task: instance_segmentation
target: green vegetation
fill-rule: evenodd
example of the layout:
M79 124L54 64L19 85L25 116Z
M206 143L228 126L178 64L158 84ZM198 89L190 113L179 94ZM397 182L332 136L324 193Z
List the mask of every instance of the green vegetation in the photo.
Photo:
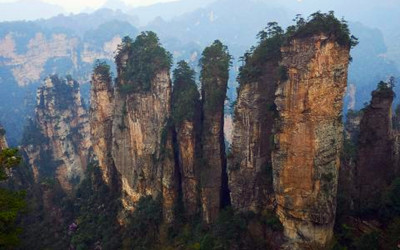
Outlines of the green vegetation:
M232 58L228 51L228 48L224 45L217 39L213 44L208 47L203 51L202 56L199 62L201 69L200 80L202 84L202 89L204 101L204 110L214 111L218 110L219 107L224 106L225 98L226 98L227 82L229 78L229 67L230 67Z
M45 137L41 131L41 130L36 122L32 120L28 120L28 124L25 126L23 136L21 141L21 145L25 146L32 145L36 145L47 144L49 139Z
M56 75L54 75L50 77L50 78L54 86L55 104L56 108L60 110L65 110L69 108L74 105L74 92L79 88L79 84L75 81L68 77L67 78L67 79L60 78ZM71 86L69 82L73 81Z
M240 84L247 84L257 81L262 75L265 70L265 63L273 63L277 64L281 58L281 47L296 38L306 38L315 35L324 34L333 39L342 46L346 46L353 47L357 45L357 38L351 35L347 23L343 20L339 21L334 15L334 12L330 12L326 14L319 12L315 13L311 14L307 20L306 20L299 15L295 18L296 24L288 27L286 32L275 22L270 22L265 29L260 32L257 36L259 40L258 45L247 51L241 59L245 63L239 70L238 80ZM286 81L288 78L287 70L283 65L278 68L277 76L280 81Z
M264 233L272 234L275 232L280 232L284 229L276 216L270 211L265 211L257 215L251 212L244 214L235 212L232 208L228 207L221 211L216 222L212 226L202 224L201 219L196 219L190 222L183 223L175 226L175 228L170 228L167 239L161 240L160 245L168 249L175 249L178 247L183 247L183 249L202 249L206 250L211 249L271 249L271 242L265 239Z
M26 206L25 197L26 193L23 191L13 191L2 188L0 188L0 249L11 249L19 244L19 239L18 237L22 230L21 228L17 227L16 222L18 215L24 210ZM5 149L0 152L0 181L8 180L7 170L19 165L21 162L21 158L18 154L18 149Z
M267 27L256 36L259 38L259 43L257 47L252 47L241 59L245 64L238 70L240 70L238 78L239 83L242 84L250 83L258 80L258 79L263 73L264 67L267 62L275 61L276 62L281 59L281 53L280 49L285 39L285 35L283 30L276 22L268 23ZM286 77L287 73L283 67L279 72L279 74L281 79Z
M177 67L173 73L173 79L172 106L172 117L173 121L176 126L181 124L184 120L192 121L196 114L196 110L199 104L200 95L195 81L195 71L190 68L188 64L184 61L179 61Z
M123 249L152 249L158 241L159 236L159 232L162 221L162 207L160 198L154 199L150 196L142 197L138 202L134 212L129 218L129 222L127 226L127 229L124 235L123 245Z
M375 94L383 95L387 95L391 96L392 94L394 97L394 94L393 90L395 86L395 78L393 77L391 77L388 82L382 81L379 82L375 91L373 91L372 95L377 95Z
M338 218L336 224L335 232L337 240L336 249L343 249L343 246L347 246L351 249L363 250L366 249L396 249L400 241L400 178L396 178L392 183L388 189L382 194L380 199L376 201L376 210L373 211L369 209L363 209L363 211L354 211L353 214L349 211L345 214L338 214ZM360 233L358 228L353 227L346 223L346 215L357 215L362 217L360 218L367 220L371 217L374 221L378 221L381 226L374 228L376 229L365 233Z
M107 83L111 83L112 82L112 78L111 74L110 67L105 61L96 60L93 72L95 73L93 74L99 75L101 80Z
M116 56L116 63L119 69L119 74L117 82L119 83L119 89L122 93L127 94L135 92L149 91L151 87L151 82L154 78L156 74L162 70L170 70L172 63L172 55L162 47L157 36L154 32L149 31L143 32L133 41L130 37L123 38L122 44L118 47L118 52ZM127 85L131 87L120 88L124 85Z
M348 26L347 22L344 20L338 20L335 16L333 10L328 13L322 13L318 11L310 15L306 21L301 15L297 15L295 20L296 24L288 27L286 33L286 40L289 41L293 39L310 37L314 35L324 34L333 39L341 46L345 46L350 48L356 46L358 42L357 38L351 35Z
M84 179L80 185L76 193L76 201L73 208L68 208L74 211L74 219L71 223L75 223L77 227L76 231L72 231L71 244L76 249L95 249L95 245L100 245L104 249L120 249L121 247L120 227L117 221L117 214L121 206L120 202L116 196L111 191L107 185L103 182L101 171L96 165L89 165L86 171L87 178Z
M7 178L7 172L6 174L7 169L9 169L16 166L20 163L22 159L21 156L18 155L18 149L14 149L6 148L7 149L3 149L0 153L0 181L6 180Z

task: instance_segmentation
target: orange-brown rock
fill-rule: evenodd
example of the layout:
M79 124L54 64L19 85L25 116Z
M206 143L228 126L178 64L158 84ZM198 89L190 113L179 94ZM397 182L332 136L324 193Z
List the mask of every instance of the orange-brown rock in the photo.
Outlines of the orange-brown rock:
M83 107L79 88L79 84L71 79L64 80L53 76L46 79L44 83L37 91L37 104L31 133L36 133L35 138L40 141L31 142L27 145L24 145L24 149L28 156L36 180L47 177L56 178L67 193L70 193L73 189L84 177L84 171L87 164L88 150L90 147L88 119L86 110Z
M269 61L264 67L265 73L255 82L241 84L238 94L237 103L235 107L232 149L232 157L229 162L228 174L232 206L236 209L243 212L250 211L259 212L271 205L274 198L273 191L272 171L271 152L273 144L273 136L272 132L274 121L274 97L278 79L277 80L278 60Z
M112 148L112 128L114 107L113 104L113 89L111 76L109 71L107 72L96 71L96 69L92 76L90 111L89 115L91 142L95 159L97 160L103 176L103 180L110 185L115 173L113 172L114 166L113 160L111 156ZM104 64L103 67L106 67ZM97 67L101 67L101 65Z
M133 210L137 201L142 197L150 195L154 198L159 196L163 197L164 215L166 222L171 222L173 209L177 196L176 173L174 156L172 146L172 134L167 122L171 113L171 82L168 69L157 72L151 83L150 91L143 91L126 94L121 91L117 86L115 93L115 100L113 128L113 141L112 154L116 167L121 179L123 198L123 204L126 210ZM126 83L122 80L116 84L122 86Z
M394 93L390 87L372 92L372 100L365 110L360 125L360 134L358 146L358 154L356 168L358 188L358 205L360 209L374 209L376 204L385 188L389 186L395 175L394 161L393 157L394 137L392 127L392 105Z
M177 129L177 141L179 153L179 162L180 170L182 195L182 199L186 214L188 217L192 217L198 213L199 203L199 196L198 185L199 181L198 170L196 167L198 163L198 146L197 127L199 124L194 121L189 121L185 120Z
M335 215L337 186L343 128L341 117L344 93L347 83L347 72L349 60L349 47L340 45L331 37L321 34L302 38L293 38L281 49L282 55L281 67L286 67L288 74L287 80L279 82L275 101L279 116L277 120L275 141L276 147L272 154L274 183L277 205L277 213L284 227L284 233L289 240L287 248L296 249L304 249L305 245L314 244L324 247L332 238Z

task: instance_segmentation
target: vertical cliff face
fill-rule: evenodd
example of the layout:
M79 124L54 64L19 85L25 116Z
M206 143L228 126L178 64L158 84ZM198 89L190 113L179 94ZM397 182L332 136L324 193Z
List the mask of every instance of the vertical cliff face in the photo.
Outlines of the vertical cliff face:
M40 178L55 177L60 183L65 192L70 192L84 177L84 170L87 164L87 153L90 146L88 119L86 111L82 105L80 92L78 83L70 79L67 80L61 79L56 76L53 76L46 79L44 83L37 91L37 103L34 120L27 133L31 133L31 136L27 135L24 148L29 157L29 159L36 181Z
M275 101L279 115L276 126L277 130L275 138L276 148L273 152L274 188L276 193L277 213L284 227L285 234L293 244L293 248L301 248L301 244L315 244L323 246L331 239L335 215L337 185L343 127L341 117L343 98L347 82L347 71L349 60L349 46L341 46L333 39L322 34L301 38L294 38L289 41L288 45L282 48L282 59L281 66L287 69L287 80L279 82Z
M103 176L105 183L110 184L115 173L113 173L113 160L111 156L112 148L112 138L113 106L114 99L112 82L109 65L101 64L96 67L92 76L90 111L89 122L90 120L90 137L94 155L96 160L97 160Z
M344 144L341 157L341 163L339 171L338 190L338 212L346 212L354 211L355 207L354 201L357 196L357 192L356 189L357 185L356 180L356 172L357 150L359 140L360 128L360 123L363 116L363 111L356 112L351 110L349 110L347 114L346 120L344 128Z
M374 201L378 200L383 191L392 181L395 173L393 165L393 152L394 140L392 128L392 105L394 94L391 88L386 87L383 82L381 88L372 93L372 99L370 104L365 110L360 125L360 133L356 172L357 176L359 198L359 209L369 209L374 208Z
M154 33L149 32L141 35L134 41L126 41L117 58L118 72L118 79L116 84L113 127L113 137L112 154L116 168L120 176L123 195L123 204L126 210L134 210L136 204L141 197L149 196L162 198L164 219L167 223L173 220L173 208L176 204L177 194L177 181L174 155L172 143L172 129L169 122L171 113L171 83L168 65L161 65L159 61L166 60L167 54L160 46ZM161 58L147 56L153 61L135 61L146 53L152 53L152 48L160 51L165 55ZM146 69L153 72L142 72L144 64L148 67L158 66L158 69Z
M176 139L180 177L180 186L182 194L182 200L186 216L190 218L198 214L200 206L199 201L200 197L199 186L199 151L200 113L200 96L194 78L196 73L182 60L174 71L174 84L172 98L172 118L176 132Z
M272 204L273 196L272 170L271 153L273 142L273 136L272 132L274 121L275 106L274 101L275 92L277 84L278 58L273 60L266 62L263 68L264 73L256 80L252 82L241 83L238 94L237 103L235 107L232 149L232 156L229 160L229 185L231 193L231 201L234 208L240 211L250 211L259 212L267 208Z
M215 221L218 215L220 208L229 203L229 193L227 185L226 166L226 161L223 129L224 125L224 104L226 96L230 56L227 51L227 48L218 41L215 41L214 44L204 50L201 61L202 69L201 73L202 93L202 144L202 154L201 181L201 197L203 214L203 218L206 223L211 223Z
M169 171L168 167L163 165L163 156L165 145L169 146L171 138L171 134L167 127L167 120L170 114L170 104L171 84L168 71L166 70L158 73L151 83L151 90L147 93L135 93L124 95L117 90L115 96L115 110L113 128L114 133L112 154L115 162L116 167L121 176L122 186L123 191L127 195L124 204L128 208L138 201L142 196L149 195L156 197L162 193L164 183L169 187L169 181L163 181L164 173Z

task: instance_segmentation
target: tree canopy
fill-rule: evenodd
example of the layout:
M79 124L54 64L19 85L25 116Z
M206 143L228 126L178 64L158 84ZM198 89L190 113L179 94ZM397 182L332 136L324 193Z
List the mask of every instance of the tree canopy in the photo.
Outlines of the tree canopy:
M102 81L106 82L111 83L112 79L110 67L105 61L97 60L96 60L93 72L98 75L99 75Z
M177 67L173 72L173 80L172 107L172 117L175 125L178 125L182 122L186 120L193 120L196 113L196 108L199 102L200 96L195 80L195 71L189 67L189 65L184 61L179 61Z
M222 107L226 97L227 82L229 78L229 68L231 64L232 57L229 53L227 47L218 40L215 40L213 44L203 50L202 56L199 62L201 69L200 80L202 84L202 88L204 101L204 110L214 110L222 105Z
M19 213L26 207L25 199L25 192L21 191L14 192L0 187L0 249L6 248L7 249L17 245L19 242L18 236L21 232L21 229L16 226L16 220ZM21 158L18 154L18 149L10 149L6 148L8 149L3 149L0 153L0 181L8 180L7 170L20 164Z
M297 15L294 20L296 24L288 27L286 32L287 40L290 40L296 38L303 38L322 33L326 35L330 36L336 40L336 42L342 46L355 47L358 43L357 38L351 35L347 22L343 19L339 21L335 16L333 11L326 13L322 13L319 11L312 14L305 20L301 15Z
M163 48L160 43L156 33L149 31L141 33L134 41L129 37L123 38L122 44L118 47L118 52L116 56L116 63L119 69L118 82L120 85L120 91L127 93L145 91L149 91L151 87L151 82L159 71L164 70L169 70L172 65L172 55Z

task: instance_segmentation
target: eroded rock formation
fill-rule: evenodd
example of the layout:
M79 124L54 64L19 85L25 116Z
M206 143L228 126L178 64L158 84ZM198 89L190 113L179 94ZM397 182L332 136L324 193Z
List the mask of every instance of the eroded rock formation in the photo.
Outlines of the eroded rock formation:
M200 120L201 116L200 103L200 95L194 79L196 73L182 60L174 71L174 84L172 98L172 119L175 127L176 135L176 144L180 177L180 187L182 195L182 200L186 218L192 218L200 212L199 172L200 128Z
M277 205L277 213L284 227L284 231L289 240L288 244L289 248L303 248L302 244L315 244L323 247L331 240L335 216L338 173L342 146L343 127L341 117L343 98L347 82L347 71L349 60L349 46L341 46L331 37L322 34L299 38L293 38L281 49L282 55L281 67L287 69L287 80L280 81L277 89L275 102L279 116L277 121L275 138L276 148L272 154L274 183Z
M202 110L202 153L201 182L201 197L203 216L203 220L207 223L213 223L217 218L220 208L229 204L229 193L227 184L226 165L226 160L223 127L224 129L224 104L226 96L230 57L225 46L220 41L216 41L210 46L205 49L201 60L202 68L201 74Z
M46 79L44 83L37 91L37 105L35 109L35 117L27 133L24 148L29 158L29 162L33 169L34 176L36 180L48 177L57 179L60 183L65 192L70 193L75 186L84 178L84 171L87 164L88 150L90 147L88 118L87 113L83 106L78 83L71 79L64 80L53 76Z
M373 209L376 202L379 198L385 188L389 186L395 175L393 155L394 137L392 127L392 104L394 96L392 89L384 86L383 82L381 88L372 93L372 100L365 110L360 125L360 131L356 171L358 188L358 205L360 209Z
M118 68L118 79L116 83L114 109L112 154L120 179L122 191L122 202L125 209L133 211L140 198L150 195L153 199L162 198L164 222L172 222L174 209L178 196L177 187L177 172L172 141L173 129L169 121L171 114L171 95L172 87L169 72L168 53L161 47L155 34L151 32L144 32L135 41L125 40L124 45L119 52L116 61ZM155 53L156 49L159 57L146 57L145 61L137 61L139 56L145 53ZM162 65L161 61L168 62ZM144 68L147 72L143 73Z
M109 184L115 176L114 169L114 163L111 156L112 148L112 133L113 113L114 89L113 89L109 66L103 64L96 67L92 76L91 89L90 114L89 118L90 126L90 137L94 155L97 161L102 173L104 181Z
M275 111L274 98L277 82L278 59L267 63L264 67L265 72L257 81L248 83L241 84L238 94L237 105L235 106L233 138L232 147L232 157L229 162L229 185L231 193L231 198L232 206L236 209L243 212L250 211L259 212L271 206L273 198L272 167L271 156L273 137L272 131L274 123L274 115Z

